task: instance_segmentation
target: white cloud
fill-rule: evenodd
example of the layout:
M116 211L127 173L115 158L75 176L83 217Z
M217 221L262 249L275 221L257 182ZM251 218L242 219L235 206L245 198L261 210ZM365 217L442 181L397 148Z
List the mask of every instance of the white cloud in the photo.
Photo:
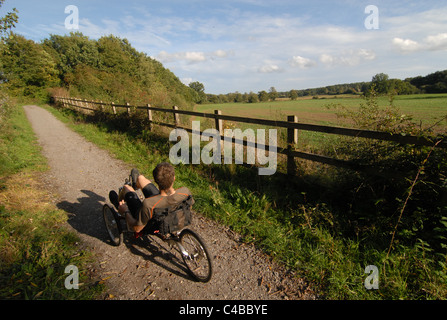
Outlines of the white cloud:
M190 64L198 63L207 61L211 59L212 60L216 58L223 58L227 57L233 53L229 52L231 51L217 50L213 52L207 53L200 51L189 51L173 53L169 53L165 51L161 51L156 57L156 59L163 63L168 63L172 62L185 61Z
M372 50L364 49L361 49L357 50L356 54L358 57L359 58L363 60L374 60L376 59L376 55L374 51Z
M433 50L431 51L440 50L446 50L447 48L447 33L440 33L438 34L433 36L429 36L424 40L427 45L428 50Z
M317 65L317 63L311 59L300 56L293 56L289 63L291 66L298 67L303 69L313 67Z
M397 37L393 39L393 44L397 49L403 53L406 53L420 51L434 51L447 50L447 33L439 33L439 34L427 36L420 42L415 41L410 39L403 39Z
M410 39L404 39L396 37L396 38L393 39L393 45L400 51L404 53L407 52L411 52L416 51L420 49L420 47L419 43Z
M342 54L337 56L325 53L320 55L320 62L326 65L331 66L355 66L365 61L370 61L376 59L376 55L374 51L369 49L356 49L354 50L349 50L342 52Z
M320 61L324 64L330 65L334 64L334 62L336 58L328 54L322 54L320 57Z
M277 65L275 64L268 64L259 68L258 71L260 73L279 73L285 71Z
M222 50L219 49L219 50L214 51L212 55L216 57L223 58L227 57L232 54L231 53L231 52L226 51Z
M185 60L191 63L195 63L205 61L206 59L205 54L202 52L186 52L178 54L181 60Z

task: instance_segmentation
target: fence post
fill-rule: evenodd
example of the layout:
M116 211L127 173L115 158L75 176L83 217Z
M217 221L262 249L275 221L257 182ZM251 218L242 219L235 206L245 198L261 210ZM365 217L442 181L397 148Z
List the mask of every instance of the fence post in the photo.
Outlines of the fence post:
M173 106L174 113L173 111L175 126L176 128L179 124L179 114L175 112L179 109L178 108L177 106Z
M148 108L152 107L151 106L150 104L147 104L148 109L147 109L149 124L149 131L152 131L152 120L153 122L152 114L152 110Z
M222 119L218 116L222 114L221 110L214 110L214 114L216 115L215 120L215 127L216 129L219 133L219 140L220 144L221 156L223 156L223 142L222 137L224 132L223 131L223 123Z
M116 115L116 108L113 101L112 103L111 101L112 111L113 109L113 114Z
M84 103L83 105L85 109L83 110L86 110L81 112L88 114L90 113L89 102L88 104L87 99L84 99Z
M223 123L222 119L218 118L220 117L218 116L222 114L221 110L214 110L214 114L216 115L215 120L215 127L219 132L221 136L223 133L223 127L222 123Z
M298 142L298 131L297 129L287 128L287 148L288 152L287 159L287 175L295 175L296 171L296 167L295 160L291 152L294 148L294 147ZM297 116L293 115L287 117L287 121L297 123L298 121Z

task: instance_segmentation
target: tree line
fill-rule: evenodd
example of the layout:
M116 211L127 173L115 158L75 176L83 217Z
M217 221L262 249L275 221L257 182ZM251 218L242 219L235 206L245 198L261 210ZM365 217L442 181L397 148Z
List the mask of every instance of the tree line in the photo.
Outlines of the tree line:
M380 73L373 76L371 81L332 85L323 87L295 90L295 89L284 92L279 92L272 86L268 92L264 90L257 93L252 92L246 93L237 92L233 93L215 95L213 94L207 94L199 103L228 103L239 102L252 103L270 101L274 101L278 98L287 98L293 100L303 97L312 97L316 98L323 95L342 95L346 94L357 95L368 95L372 87L377 94L388 95L388 94L399 95L430 93L447 93L447 70L432 73L426 76L419 76L412 78L406 78L405 80L395 79L390 79L388 75L384 73Z

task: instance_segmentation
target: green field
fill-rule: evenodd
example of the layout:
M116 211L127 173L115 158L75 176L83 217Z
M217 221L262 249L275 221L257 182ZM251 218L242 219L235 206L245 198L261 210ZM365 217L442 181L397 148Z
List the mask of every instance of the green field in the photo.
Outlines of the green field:
M337 111L332 108L328 110L327 106L333 104L339 104L349 109L354 109L359 107L364 101L360 96L348 95L340 96L322 96L317 99L310 97L300 98L296 100L289 100L273 101L257 103L234 103L197 105L195 108L196 111L211 113L215 110L221 110L224 115L236 115L248 117L282 120L286 120L288 115L297 115L299 122L308 123L330 125L343 125L343 120L338 118L336 113ZM414 120L419 123L422 120L422 127L428 127L444 118L445 119L438 124L438 128L447 127L447 94L421 94L417 95L403 95L394 97L394 105L399 108L402 114L408 115L412 115ZM378 100L380 106L385 107L390 104L388 97L380 97Z
M294 100L284 100L254 103L233 103L196 105L194 110L199 112L214 113L214 110L221 110L223 115L231 115L247 117L280 120L287 120L287 115L296 115L300 123L334 126L355 127L352 119L340 116L342 109L354 112L359 110L360 105L368 103L365 99L357 95L341 95L337 96L320 96L316 99L311 97L305 97ZM417 95L410 95L394 96L393 104L397 109L397 115L411 116L411 122L415 123L415 127L422 130L429 128L433 131L427 134L440 133L445 135L447 126L447 94L421 94ZM297 150L327 155L328 151L338 153L340 139L346 139L346 137L317 132L299 130ZM250 129L266 128L265 126L224 121L223 128L233 128ZM278 130L278 146L286 147L286 129L282 128ZM377 97L377 103L380 109L384 109L390 105L390 98L387 96ZM199 120L203 122L202 129L214 126L213 121L193 117L193 120Z

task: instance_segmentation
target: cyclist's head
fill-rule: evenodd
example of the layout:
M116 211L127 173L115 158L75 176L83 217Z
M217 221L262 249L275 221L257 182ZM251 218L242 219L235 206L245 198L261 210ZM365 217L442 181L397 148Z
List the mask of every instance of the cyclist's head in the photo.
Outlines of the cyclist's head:
M175 172L174 168L171 164L166 162L161 162L163 163L158 164L154 170L153 171L153 176L155 181L158 185L160 190L168 190L171 186L172 188L175 178Z

